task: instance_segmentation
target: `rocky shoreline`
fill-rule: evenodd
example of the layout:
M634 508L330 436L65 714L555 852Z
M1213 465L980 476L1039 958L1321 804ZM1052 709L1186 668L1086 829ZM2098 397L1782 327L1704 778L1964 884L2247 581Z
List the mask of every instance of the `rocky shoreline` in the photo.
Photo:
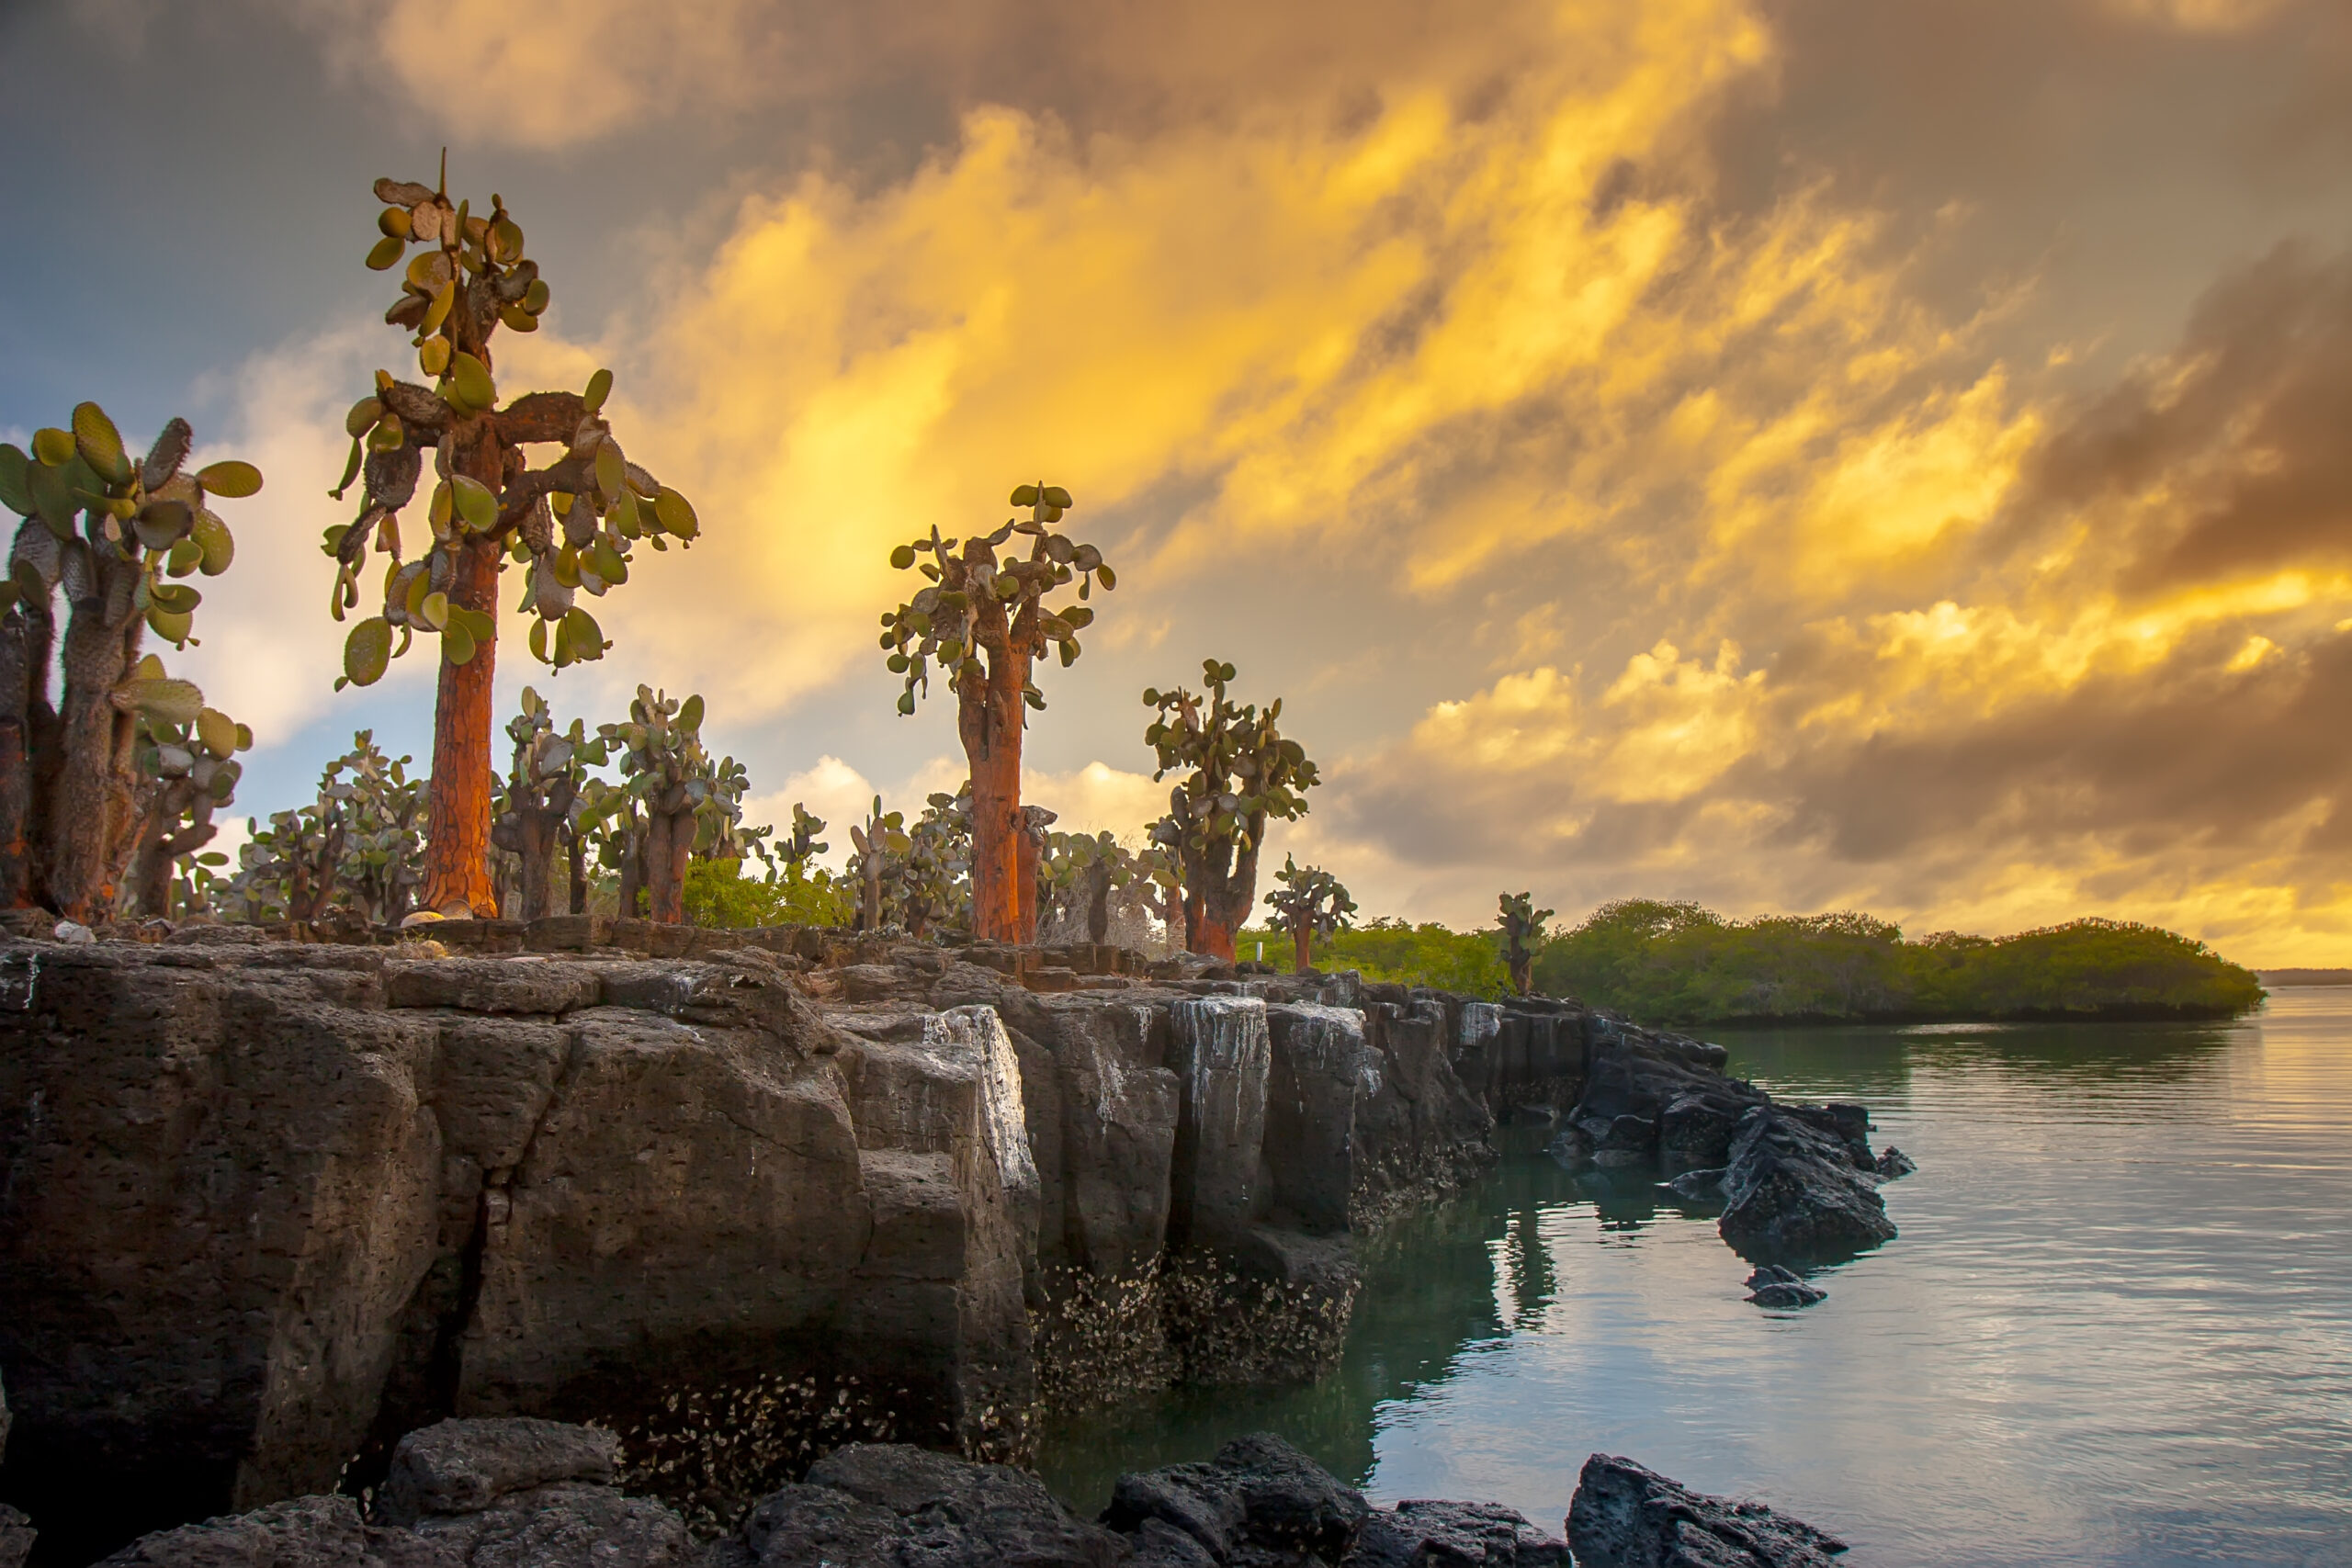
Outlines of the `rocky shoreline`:
M705 1540L663 1504L617 1488L617 1441L610 1432L536 1419L451 1420L405 1437L394 1453L384 1485L367 1504L343 1495L316 1495L148 1535L106 1560L104 1568L1434 1568L1440 1564L1532 1567L1634 1568L1818 1568L1847 1549L1837 1538L1765 1506L1698 1495L1627 1460L1595 1453L1583 1465L1562 1540L1507 1507L1489 1503L1408 1500L1381 1511L1280 1438L1262 1433L1228 1441L1211 1460L1122 1476L1097 1520L1078 1517L1028 1472L901 1444L848 1444L749 1507L737 1524Z
M1721 1050L1559 1000L1502 1001L1093 949L944 948L799 931L716 932L562 917L534 923L464 922L430 945L364 930L303 942L243 928L191 927L151 941L0 942L0 1374L17 1405L0 1496L38 1516L47 1560L78 1565L153 1528L383 1481L398 1437L451 1416L589 1419L621 1435L624 1474L702 1523L722 1522L850 1442L907 1441L982 1461L1025 1458L1038 1421L1185 1383L1312 1378L1336 1360L1357 1292L1352 1240L1488 1168L1498 1117L1555 1121L1557 1155L1605 1181L1680 1179L1747 1257L1804 1265L1891 1236L1860 1107L1785 1108L1724 1074Z

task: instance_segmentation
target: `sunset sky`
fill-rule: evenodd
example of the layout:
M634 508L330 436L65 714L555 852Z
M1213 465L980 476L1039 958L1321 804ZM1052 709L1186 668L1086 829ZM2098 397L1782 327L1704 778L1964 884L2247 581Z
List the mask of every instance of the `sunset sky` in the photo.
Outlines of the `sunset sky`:
M96 397L141 444L173 412L267 474L180 666L261 737L235 814L293 807L356 727L426 757L432 665L413 654L371 692L333 694L343 632L325 614L343 412L379 365L415 374L368 252L378 175L430 181L446 143L453 197L505 197L555 292L548 331L497 340L502 389L579 385L610 365L616 433L701 511L703 542L643 564L598 610L615 652L551 682L511 622L498 651L503 712L527 680L569 717L613 718L638 681L707 694L711 743L750 762L758 821L805 799L834 829L875 790L908 807L962 775L946 703L901 720L874 634L905 581L886 558L899 539L993 527L1015 482L1059 482L1119 576L1075 670L1043 672L1028 795L1074 825L1135 831L1159 811L1138 694L1225 658L1325 766L1312 817L1273 843L1334 869L1367 912L1481 924L1506 886L1575 917L1612 897L1693 897L1735 914L1860 908L1928 930L2005 931L2092 913L2174 925L2250 964L2352 964L2352 9L2339 0L1571 0L1570 4L917 2L11 0L3 9L0 434L18 441Z

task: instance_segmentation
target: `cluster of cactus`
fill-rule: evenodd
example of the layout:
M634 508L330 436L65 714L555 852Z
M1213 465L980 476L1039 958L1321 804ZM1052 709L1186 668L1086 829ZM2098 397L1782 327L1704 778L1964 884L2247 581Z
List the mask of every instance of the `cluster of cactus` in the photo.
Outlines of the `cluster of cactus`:
M856 921L859 931L899 930L918 938L940 930L969 930L972 910L969 865L972 837L971 792L968 780L955 794L934 793L927 797L926 809L910 828L899 811L884 812L879 795L874 797L865 823L851 826L853 849L846 877L858 891Z
M600 727L600 737L617 760L622 780L617 795L607 795L606 820L626 823L626 837L617 841L622 912L635 914L639 891L644 892L648 917L658 923L680 923L684 919L683 890L690 861L699 841L706 852L718 841L724 823L741 820L740 802L748 780L733 761L713 761L699 736L706 705L698 694L677 700L640 683L626 721Z
M1532 987L1532 966L1536 947L1545 939L1544 922L1555 913L1555 909L1534 909L1530 892L1524 892L1499 895L1498 926L1503 938L1504 958L1512 987L1520 995L1528 995Z
M337 918L372 925L395 925L410 911L421 877L425 782L409 775L409 756L390 757L375 743L371 731L357 731L350 752L333 761L322 773L313 802L298 809L273 814L266 828L249 818L247 841L239 848L239 870L216 895L222 915L254 922L283 919L314 925Z
M1151 828L1151 840L1168 852L1180 870L1187 950L1231 960L1236 933L1255 906L1258 859L1269 820L1298 818L1308 809L1304 792L1320 783L1316 765L1298 743L1279 732L1280 698L1261 713L1254 705L1237 705L1227 695L1236 667L1212 659L1204 661L1204 695L1181 689L1145 691L1142 700L1157 711L1144 736L1157 755L1156 781L1177 770L1184 775L1171 792L1170 812Z
M134 765L139 780L139 814L127 890L131 911L142 917L169 919L209 908L209 867L226 865L226 857L212 852L208 863L197 860L219 831L212 818L219 809L232 805L243 765L234 757L254 744L250 728L201 703L189 693L153 699L135 716ZM162 661L149 654L132 671L134 681L164 682Z
M1053 647L1066 668L1080 655L1078 634L1092 622L1093 611L1085 604L1094 585L1114 589L1116 576L1094 546L1076 542L1053 527L1074 502L1062 487L1024 483L1012 491L1011 505L1029 508L1028 518L1010 520L989 534L944 538L937 530L893 549L890 562L899 570L918 569L930 583L880 618L888 668L904 681L897 709L910 716L936 668L958 700L958 727L973 788L973 848L970 868L976 935L1021 942L1034 936L1036 837L1023 811L1020 792L1021 743L1028 709L1046 705L1032 676L1033 661ZM1046 596L1074 582L1078 603L1048 609ZM1016 536L1029 540L1027 555L1000 560L998 551Z
M1313 940L1318 936L1328 937L1351 924L1358 907L1346 888L1331 873L1319 867L1297 865L1293 856L1286 855L1284 867L1274 874L1278 886L1265 896L1265 903L1274 910L1272 925L1290 935L1295 945L1295 968L1302 973L1311 967Z
M577 595L599 596L628 578L634 546L693 540L700 525L688 501L627 457L602 412L613 378L600 368L582 393L534 391L500 405L489 344L498 327L530 332L548 305L548 289L501 197L482 215L447 196L446 164L441 186L379 179L379 239L368 265L389 271L416 244L386 321L409 331L426 387L379 370L374 389L348 411L351 452L337 500L356 481L363 491L355 521L328 528L322 547L338 564L329 608L338 621L360 604L360 582L371 548L386 556L380 610L352 626L337 685L374 683L421 632L438 636L444 670L436 708L430 853L424 903L436 913L485 912L494 904L485 868L492 813L489 785L490 682L499 575L509 556L527 571L521 608L536 615L528 638L534 656L557 668L602 657L610 644ZM425 512L431 538L415 559L404 559L400 517L417 492L428 452L435 479ZM532 445L564 448L555 460L534 469L522 455Z
M119 911L126 873L142 840L175 837L177 819L149 829L166 790L164 773L141 770L142 748L186 750L165 731L185 731L205 713L200 692L139 651L147 634L186 648L201 594L188 576L217 576L232 562L234 537L209 502L257 493L263 478L252 465L230 459L188 471L193 433L185 420L170 420L143 457L133 457L114 423L95 401L76 405L66 427L37 431L29 452L0 443L0 503L17 515L6 583L0 583L0 906L46 906L80 921L106 919ZM51 667L62 671L55 701L51 696Z
M492 843L516 859L518 897L501 906L522 919L537 919L551 913L553 870L559 852L565 858L568 873L570 912L585 912L587 836L582 828L592 769L605 765L611 745L604 734L588 734L582 720L574 718L568 731L558 732L548 703L527 685L521 694L520 711L505 727L514 746L512 767L504 781L503 807L493 818Z
M1040 870L1041 926L1083 931L1085 940L1095 944L1108 941L1115 902L1135 902L1166 923L1173 910L1165 897L1165 888L1175 885L1171 861L1154 847L1139 854L1125 848L1109 829L1091 834L1058 833L1048 835Z

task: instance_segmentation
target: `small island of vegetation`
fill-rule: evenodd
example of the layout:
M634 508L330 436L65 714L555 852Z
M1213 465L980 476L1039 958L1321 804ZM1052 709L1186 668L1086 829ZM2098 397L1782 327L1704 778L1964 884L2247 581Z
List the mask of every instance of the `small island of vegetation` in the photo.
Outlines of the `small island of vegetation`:
M2266 995L2259 977L2193 939L2150 925L2092 918L1997 938L1940 932L1908 940L1894 923L1854 912L1733 919L1690 902L1626 899L1604 905L1574 928L1540 942L1532 964L1533 989L1623 1011L1646 1021L1683 1025L1770 1022L2217 1019L2238 1016L2258 1006ZM1314 941L1317 965L1358 969L1374 977L1470 992L1498 994L1510 985L1498 931L1456 932L1442 925L1379 919Z

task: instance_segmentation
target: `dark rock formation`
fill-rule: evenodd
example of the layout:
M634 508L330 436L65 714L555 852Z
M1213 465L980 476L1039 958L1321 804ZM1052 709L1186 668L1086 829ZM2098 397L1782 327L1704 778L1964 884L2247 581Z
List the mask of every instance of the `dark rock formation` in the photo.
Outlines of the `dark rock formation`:
M1757 1503L1737 1503L1693 1492L1628 1460L1595 1453L1584 1464L1567 1520L1568 1539L1580 1568L1824 1568L1847 1545L1824 1532Z
M1498 1505L1412 1500L1382 1513L1283 1439L1263 1433L1227 1443L1212 1461L1123 1476L1099 1524L1076 1518L1030 1473L901 1444L849 1444L815 1462L803 1482L772 1490L707 1548L693 1544L678 1515L608 1484L615 1450L610 1435L544 1422L486 1420L447 1422L403 1438L372 1517L348 1497L312 1495L146 1536L107 1561L107 1568L1566 1568L1568 1547ZM1828 1535L1761 1506L1700 1495L1626 1461L1596 1454L1586 1463L1567 1521L1583 1568L1815 1568L1846 1548Z
M1481 1565L1485 1568L1552 1568L1570 1562L1566 1543L1544 1535L1515 1511L1494 1504L1409 1500L1399 1503L1392 1513L1373 1513L1363 1524L1344 1562L1346 1568L1435 1568L1441 1564Z
M435 935L470 952L268 940L252 930L192 927L163 943L0 942L0 1359L19 1419L0 1495L38 1508L60 1561L94 1557L140 1531L381 1475L395 1435L447 1416L595 1416L659 1447L688 1393L735 1414L854 1411L856 1420L762 1452L888 1434L1000 1457L1022 1452L1037 1386L1035 1337L1105 1299L1126 1303L1092 1329L1135 1341L1145 1359L1232 1377L1310 1376L1336 1356L1356 1286L1347 1237L1403 1202L1454 1186L1491 1160L1489 1110L1453 1069L1463 1002L1336 978L1150 979L1120 953L808 942L809 933L658 933L562 917L552 923L458 922ZM1086 1377L1108 1362L1071 1358L1057 1393L1079 1403L1119 1389ZM695 955L657 962L595 944L616 938ZM1038 969L1066 970L1076 989L1032 990Z
M741 1529L711 1556L712 1568L793 1568L936 1565L940 1568L1023 1564L1041 1568L1111 1568L1127 1554L1127 1545L1116 1534L1072 1517L1030 1473L999 1465L974 1464L905 1445L853 1445L830 1455L811 1469L806 1483L784 1487L753 1506Z
M1892 1238L1897 1233L1876 1190L1876 1168L1858 1134L1849 1137L1826 1112L1766 1105L1751 1109L1741 1122L1722 1181L1725 1206L1718 1226L1725 1240L1745 1258L1756 1262L1827 1260L1849 1256Z
M402 1438L374 1518L364 1518L353 1498L311 1495L249 1513L150 1534L107 1560L107 1568L683 1568L699 1557L679 1516L650 1499L625 1496L610 1485L616 1444L610 1434L544 1421L481 1420L447 1422Z
M1761 1306L1776 1309L1796 1309L1811 1305L1827 1298L1826 1292L1808 1283L1792 1270L1774 1265L1765 1265L1753 1271L1745 1282L1750 1293L1746 1300Z
M1115 1531L1135 1532L1152 1519L1184 1534L1219 1564L1261 1562L1261 1552L1291 1562L1305 1554L1331 1563L1341 1560L1372 1511L1370 1504L1283 1440L1265 1433L1229 1441L1209 1463L1180 1464L1119 1478L1102 1521Z
M1878 1156L1873 1166L1877 1173L1883 1179L1895 1179L1916 1172L1917 1166L1907 1156L1893 1145L1888 1145Z

